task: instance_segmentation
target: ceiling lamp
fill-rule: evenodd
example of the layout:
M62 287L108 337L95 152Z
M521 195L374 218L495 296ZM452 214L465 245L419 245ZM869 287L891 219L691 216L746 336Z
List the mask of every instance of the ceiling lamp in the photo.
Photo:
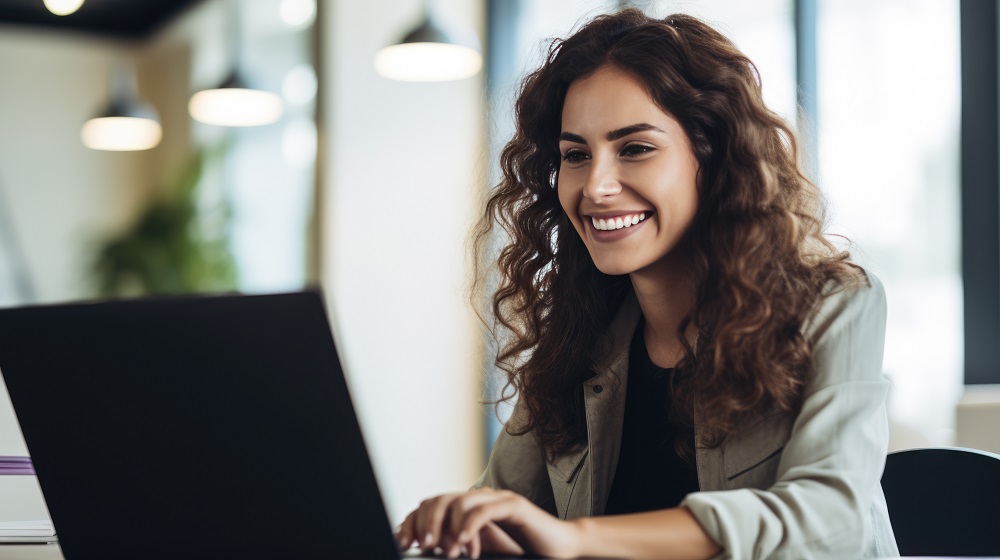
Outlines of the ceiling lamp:
M482 58L478 36L470 29L446 24L439 19L428 1L425 5L423 21L397 43L383 48L375 55L374 64L377 72L385 78L404 81L447 81L464 79L476 74L482 69Z
M44 0L45 7L52 13L59 16L63 16L71 14L75 12L80 8L84 1L85 0Z
M137 151L150 149L158 145L162 137L162 131L155 108L139 98L134 72L128 64L121 63L116 66L112 76L111 98L109 104L96 116L85 123L81 131L81 140L90 149L112 151Z
M280 6L280 15L282 20L288 25L292 27L302 27L307 25L312 22L315 17L316 11L316 5L315 0L283 0Z
M237 0L230 0L230 52L231 70L229 76L217 87L200 91L194 94L189 102L189 112L194 119L206 124L235 127L257 126L270 124L279 120L283 112L283 104L279 94L251 87L240 73L240 50L241 46L240 31L241 20Z
M220 86L195 93L189 101L189 112L194 119L207 124L236 127L267 125L279 120L283 112L283 104L278 94L248 87L235 69Z

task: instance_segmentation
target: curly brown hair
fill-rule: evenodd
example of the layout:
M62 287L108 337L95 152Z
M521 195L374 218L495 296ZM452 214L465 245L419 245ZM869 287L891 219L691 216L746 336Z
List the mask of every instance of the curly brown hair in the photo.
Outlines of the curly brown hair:
M561 111L569 85L608 64L633 76L655 103L678 121L686 133L698 163L698 211L688 233L697 288L694 306L677 331L686 351L673 376L672 408L679 423L692 427L697 402L701 444L717 447L746 412L764 406L795 412L801 405L803 388L813 372L811 347L800 330L832 279L839 286L867 283L862 270L823 236L823 207L819 191L799 169L797 144L790 125L764 105L757 68L731 41L697 18L677 14L658 21L633 8L595 18L570 37L553 41L544 64L525 78L516 105L516 133L501 154L502 180L490 194L474 236L477 266L486 266L495 224L509 236L498 256L500 279L492 298L492 314L507 333L497 352L496 363L508 376L499 403L517 397L525 412L520 422L505 427L514 436L534 431L550 460L587 441L582 382L593 375L592 351L631 286L628 276L610 276L599 271L560 205L556 189L560 160ZM677 450L690 459L695 445L688 429ZM692 324L698 333L696 348L683 335Z

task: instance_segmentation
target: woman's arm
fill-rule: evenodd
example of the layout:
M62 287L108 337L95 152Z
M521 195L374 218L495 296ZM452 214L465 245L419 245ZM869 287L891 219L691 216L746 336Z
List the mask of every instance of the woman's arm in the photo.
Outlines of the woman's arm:
M634 514L584 518L570 521L578 527L582 555L605 557L615 557L635 559L706 559L716 556L722 549L704 530L688 509L682 507Z
M510 541L498 551L496 528L500 529L527 552L544 557L567 558L590 556L670 560L712 558L721 550L686 509L678 508L635 514L582 518L563 522L540 508L523 496L510 491L480 488L461 495L444 496L427 501L404 522L400 532L401 545L405 548L416 539L426 552L440 547L448 558L456 558L463 552L476 559L483 553L509 552Z

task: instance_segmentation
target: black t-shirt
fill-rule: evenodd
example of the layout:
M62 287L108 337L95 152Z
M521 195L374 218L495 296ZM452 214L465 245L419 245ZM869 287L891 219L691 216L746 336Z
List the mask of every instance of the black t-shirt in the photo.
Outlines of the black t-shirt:
M679 428L669 421L671 396L669 379L674 370L657 367L649 357L643 337L644 321L640 322L633 336L630 352L623 430L618 465L605 511L606 515L631 513L676 507L687 494L699 490L696 469L676 454L674 444Z

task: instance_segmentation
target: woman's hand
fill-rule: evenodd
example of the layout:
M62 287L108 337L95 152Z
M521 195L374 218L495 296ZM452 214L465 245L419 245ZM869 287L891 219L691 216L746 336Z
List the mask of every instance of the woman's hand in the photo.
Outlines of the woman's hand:
M401 548L407 548L416 541L425 554L439 547L448 558L455 558L464 552L477 559L482 553L512 555L521 555L526 552L545 557L574 557L579 555L580 537L576 524L557 519L522 496L510 491L481 488L460 494L443 495L426 500L406 518L399 530L398 537Z

